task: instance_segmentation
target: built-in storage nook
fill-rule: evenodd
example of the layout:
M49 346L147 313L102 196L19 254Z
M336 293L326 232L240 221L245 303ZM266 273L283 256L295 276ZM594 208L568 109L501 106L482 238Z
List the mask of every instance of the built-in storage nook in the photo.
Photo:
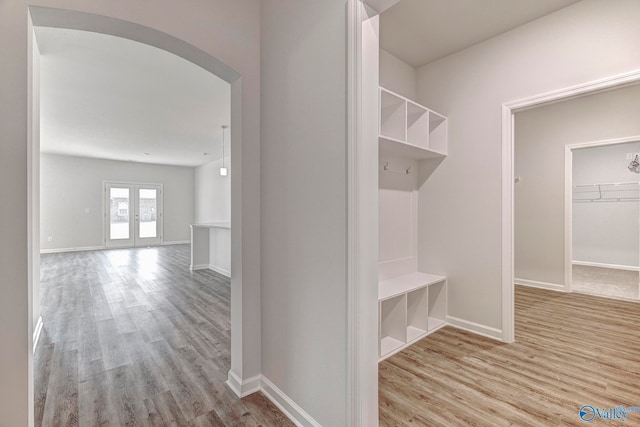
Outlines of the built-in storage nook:
M448 316L448 284L446 268L438 257L435 224L429 219L436 202L431 200L438 191L437 184L441 163L445 161L448 153L448 119L429 105L428 93L419 92L416 68L381 46L381 39L384 35L380 21L385 11L399 0L375 0L365 12L371 17L362 22L362 83L361 87L363 158L372 160L361 165L363 209L373 209L377 202L378 208L377 224L373 221L364 225L365 230L377 227L378 269L377 280L378 360L382 361L446 325ZM364 252L367 262L374 262L376 255ZM375 281L375 272L367 270L367 277Z
M419 206L420 188L428 178L429 173L421 173L421 169L433 171L447 154L447 118L440 114L410 99L384 87L380 87L378 96L379 114L378 156L379 160L379 272L378 276L379 350L379 360L383 360L445 325L447 310L447 280L445 276L432 274L420 270L418 247L420 236L418 228L420 212Z

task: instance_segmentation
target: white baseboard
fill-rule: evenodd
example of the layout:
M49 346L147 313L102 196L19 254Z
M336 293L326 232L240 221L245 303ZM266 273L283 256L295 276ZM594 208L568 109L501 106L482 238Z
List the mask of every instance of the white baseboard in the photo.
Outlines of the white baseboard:
M495 328L451 316L447 316L447 322L450 326L470 332L483 336L501 341L503 341L503 330Z
M320 423L316 421L290 398L268 379L262 375L259 375L243 380L236 375L233 371L229 371L226 384L238 397L242 398L259 391L261 392L293 422L297 427L321 427Z
M101 246L89 246L87 247L59 248L53 249L41 249L40 252L41 254L54 253L75 252L101 250L110 249L135 248L132 246L115 246L111 247ZM186 240L182 241L174 241L162 242L159 246L177 245L182 244L190 244L190 240ZM210 268L206 264L203 268Z
M226 277L229 278L231 277L231 273L228 271L219 267L209 264L195 264L197 265L192 265L190 266L190 270L195 271L200 270L209 269Z
M63 248L51 249L41 249L40 252L41 254L56 253L72 252L89 251L102 250L106 248L103 246L90 246L88 247Z
M219 267L213 265L209 265L208 268L215 272L216 272L228 278L232 277L230 271L228 271Z
M574 265L587 266L605 268L622 270L633 271L640 271L640 267L634 266L621 265L613 264L600 263L584 261L572 261L573 266Z
M292 421L299 427L320 427L321 425L308 414L283 392L269 380L266 377L262 376L261 383L261 392L277 407Z
M565 286L558 284L542 282L523 279L515 278L514 280L515 284L544 289L562 292L566 292Z
M33 336L33 354L35 354L36 349L39 339L40 335L43 325L43 320L41 316L38 319L34 329Z
M229 388L240 398L247 396L261 390L261 380L262 376L258 375L247 379L243 381L237 374L230 370L228 374L228 379L226 383Z

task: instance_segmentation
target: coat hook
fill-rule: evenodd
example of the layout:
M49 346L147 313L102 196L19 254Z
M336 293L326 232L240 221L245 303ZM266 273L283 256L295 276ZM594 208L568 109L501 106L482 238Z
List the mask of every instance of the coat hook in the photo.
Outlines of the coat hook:
M386 162L383 169L384 170L386 171L389 170L389 162Z
M408 166L406 170L406 174L410 174L411 168L411 166Z

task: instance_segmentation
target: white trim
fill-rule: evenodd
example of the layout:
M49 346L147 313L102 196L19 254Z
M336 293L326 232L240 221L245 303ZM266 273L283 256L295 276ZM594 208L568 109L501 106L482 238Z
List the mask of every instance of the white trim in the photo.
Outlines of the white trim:
M574 260L571 264L575 265L605 268L622 270L631 271L640 271L640 267L636 266L621 265L613 264L601 263L584 261L580 261Z
M228 278L231 278L231 274L228 270L209 264L195 264L197 265L192 265L190 266L190 270L194 271L207 269L211 270Z
M224 269L210 264L208 267L211 270L228 278L231 278L231 275L230 271Z
M633 136L611 139L590 141L581 143L569 144L565 146L571 150L586 148L590 148L603 146L620 144L632 142L636 142L640 141L640 135L633 135Z
M377 349L378 345L377 318L377 287L370 285L377 283L378 269L378 233L377 202L378 150L377 145L378 129L372 124L377 122L377 103L379 86L378 69L379 42L377 38L379 19L377 14L361 0L348 0L347 5L347 219L347 297L346 412L345 424L354 427L374 427L378 425L378 392ZM368 74L362 74L365 67ZM301 425L316 425L309 423Z
M264 395L290 419L296 426L303 427L319 427L322 425L314 419L268 379L262 375L261 384L261 390Z
M451 316L446 316L447 324L458 329L464 330L473 333L500 341L504 341L503 337L504 335L503 330L491 327Z
M515 112L538 106L608 89L632 84L640 81L640 69L629 72L561 89L510 102L504 103L502 109L502 231L502 320L505 342L512 342L514 337L513 331L515 318L514 313L514 247L513 243L514 233L513 225L514 213L513 205L514 199L513 192L514 168L513 151L514 147L513 116Z
M502 133L502 186L501 190L502 196L501 216L502 238L501 260L502 264L502 340L507 343L515 342L515 302L513 280L515 272L514 265L514 187L514 150L513 143L505 144L505 140L513 141L514 136L512 111L506 106L502 105L502 122L503 126Z
M617 87L618 88L626 85L630 85L640 81L640 70L634 70L632 71L572 86L540 94L503 104L513 111L521 111L542 105L567 100L567 99L597 92Z
M358 153L362 138L360 128L362 121L360 117L361 107L361 87L362 79L361 72L362 52L361 5L359 1L349 0L347 4L347 210L347 352L346 381L347 395L352 397L346 401L347 425L359 426L361 417L361 401L363 394L360 389L362 382L360 366L362 362L360 341L361 333L360 319L362 315L360 304L363 299L361 288L363 284L359 277L358 271L360 267L359 244L360 237L356 227L359 222L358 197L359 184Z
M568 292L564 285L552 283L543 282L524 279L514 278L514 285L522 285L524 286L538 288L550 290L564 292Z
M132 249L148 247L173 245L184 244L188 244L191 242L188 240L185 241L179 241L167 242L159 244L148 245L140 246L108 246L110 247L102 246L95 246L81 247L67 248L45 249L41 249L40 254L57 253L73 252L90 251L100 250L115 249ZM202 268L209 268L208 264L203 266Z
M43 320L41 316L40 316L37 321L33 334L33 354L36 354L35 353L43 325Z
M107 249L103 246L90 246L88 247L80 247L68 248L46 249L41 249L40 252L41 254L56 253L74 252L89 251L102 250Z
M189 244L191 243L190 240L180 240L178 241L164 241L159 245L163 246L176 245L185 244Z
M243 380L232 371L230 370L228 374L228 379L226 384L240 399L261 390L261 375L257 375L253 377Z
M233 371L229 371L228 378L226 384L240 399L259 391L266 397L288 417L296 426L303 427L319 427L322 425L316 421L287 395L274 384L269 379L262 375L257 375L242 381Z
M572 212L573 208L572 197L572 151L569 146L565 146L565 165L564 214L564 283L563 290L570 293L573 280L573 274L571 266L571 261L573 257L572 222Z

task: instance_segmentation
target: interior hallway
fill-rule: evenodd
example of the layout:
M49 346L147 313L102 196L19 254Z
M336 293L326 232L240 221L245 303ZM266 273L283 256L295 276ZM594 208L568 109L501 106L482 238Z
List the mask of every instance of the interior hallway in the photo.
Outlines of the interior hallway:
M52 254L41 255L43 328L34 361L36 426L151 425L228 426L292 426L291 422L259 392L241 400L224 385L230 366L230 280L208 270L190 272L189 267L190 245L175 245L160 247Z

